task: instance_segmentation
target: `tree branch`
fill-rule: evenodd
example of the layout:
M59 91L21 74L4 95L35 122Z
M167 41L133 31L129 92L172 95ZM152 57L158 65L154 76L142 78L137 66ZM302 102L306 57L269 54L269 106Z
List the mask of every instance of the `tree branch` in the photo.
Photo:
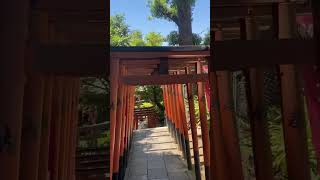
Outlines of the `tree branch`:
M82 81L84 85L91 86L102 90L107 91L107 88L106 87L102 87L94 84L95 83L91 83L86 81Z

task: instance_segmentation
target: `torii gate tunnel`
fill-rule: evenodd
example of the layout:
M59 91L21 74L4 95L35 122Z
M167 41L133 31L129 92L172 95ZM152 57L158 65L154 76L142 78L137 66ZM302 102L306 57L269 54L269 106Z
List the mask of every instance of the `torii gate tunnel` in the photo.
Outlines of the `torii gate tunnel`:
M244 179L235 115L233 108L234 98L232 94L232 73L238 71L242 73L247 82L245 86L245 96L247 104L247 112L250 124L255 175L257 180L268 180L275 179L272 167L272 154L266 117L263 116L265 86L264 81L265 76L264 71L269 68L276 68L276 75L280 83L281 107L286 160L287 164L288 180L309 180L311 176L308 156L304 110L301 89L304 88L312 134L317 157L319 165L319 134L320 128L318 114L320 110L317 86L319 82L318 66L319 58L318 54L319 50L318 41L296 38L295 27L296 22L301 16L293 11L294 3L284 2L259 4L253 3L218 4L213 5L212 9L217 11L212 12L211 36L214 40L210 47L202 46L156 47L115 47L111 48L110 71L110 82L111 86L110 99L111 142L110 147L110 173L111 179L123 179L125 172L133 132L135 128L134 109L134 92L135 86L146 85L161 85L168 128L178 145L188 163L188 168L192 169L188 131L188 122L190 122L194 155L195 172L196 180L201 179L199 164L199 148L197 140L197 126L195 120L195 105L192 97L197 94L198 98L205 170L205 178L217 180L235 180ZM316 20L319 16L319 12L315 10L313 15L314 23L314 39L319 40L319 26ZM209 107L210 123L207 122L207 114L206 101ZM266 26L269 33L265 34L261 32L262 26ZM188 109L186 109L184 101L185 95L188 100ZM268 10L260 15L260 8ZM236 12L241 18L234 19ZM249 14L242 12L249 9ZM231 13L232 8L238 10ZM258 18L265 17L267 21ZM195 93L192 87L197 87ZM223 19L226 15L229 20ZM263 35L258 36L258 31ZM261 25L262 21L267 24Z

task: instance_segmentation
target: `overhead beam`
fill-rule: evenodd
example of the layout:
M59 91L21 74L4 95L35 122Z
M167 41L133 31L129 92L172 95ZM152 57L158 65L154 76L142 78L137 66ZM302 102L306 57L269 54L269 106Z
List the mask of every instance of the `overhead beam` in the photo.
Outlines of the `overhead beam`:
M215 70L235 70L247 67L269 66L281 64L314 64L316 61L315 53L316 55L315 45L314 41L310 40L255 40L249 41L236 40L232 41L227 41L215 42L212 53L215 57L212 63ZM65 45L43 45L39 47L33 47L37 60L34 65L34 69L43 72L48 72L60 74L91 75L106 75L109 71L108 63L109 57L105 44L80 44L76 45L69 44ZM141 52L118 53L119 56L126 56L129 58L146 55L152 58L157 57L160 53L161 57L176 55L188 55L198 57L196 56L210 55L210 51L201 52L149 52L145 53ZM144 61L137 61L137 67L139 64L143 64L149 60Z
M211 7L212 16L211 20L212 24L214 24L221 19L239 17L243 17L247 16L248 12L248 7L251 7L256 16L272 15L272 5L273 3L277 3L277 1L271 0L220 0L216 2ZM301 0L303 1L297 1L296 4L296 9L297 13L302 13L311 12L311 9L306 5L305 0Z
M80 45L69 44L65 45L43 45L39 47L35 47L33 48L37 57L36 63L34 65L34 69L38 71L45 72L49 72L59 74L69 74L89 76L90 75L106 75L109 71L109 67L107 62L109 58L106 49L106 45L100 44L94 44Z
M104 0L94 0L86 1L70 0L66 1L62 0L53 0L55 1L47 0L42 0L40 1L35 1L33 5L34 8L37 9L46 9L50 11L55 10L80 10L84 11L95 10L102 10L100 9L106 10L109 5L108 1Z
M214 56L214 60L212 64L215 70L224 70L228 69L231 70L235 70L248 67L271 66L281 64L314 64L316 60L315 54L316 54L314 43L312 40L247 40L236 40L232 41L218 41L214 43L214 47L212 49L212 53Z
M206 82L208 79L208 75L206 74L198 74L196 75L185 74L181 75L164 75L144 76L124 76L120 78L121 82L125 84L132 85L156 85L175 84L184 84L189 83Z
M161 57L176 58L189 58L206 57L210 56L210 50L204 51L200 50L202 51L172 51L156 52L158 51L150 52L111 52L111 57L116 58L124 59L128 60L130 58L136 58L136 60L148 58L160 59Z

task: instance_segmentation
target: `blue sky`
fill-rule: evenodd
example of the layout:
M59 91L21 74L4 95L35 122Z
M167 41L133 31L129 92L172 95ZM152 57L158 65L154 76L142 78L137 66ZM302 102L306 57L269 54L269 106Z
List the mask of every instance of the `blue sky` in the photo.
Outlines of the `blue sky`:
M111 15L118 14L116 13L121 13L125 15L127 24L130 26L130 29L140 30L144 35L151 31L158 32L165 36L170 32L177 29L176 25L172 22L169 22L165 20L156 19L150 20L147 18L151 15L149 9L147 6L147 0L110 0L110 11ZM192 24L193 32L201 35L202 37L207 32L210 26L210 0L197 0L193 13L193 22Z

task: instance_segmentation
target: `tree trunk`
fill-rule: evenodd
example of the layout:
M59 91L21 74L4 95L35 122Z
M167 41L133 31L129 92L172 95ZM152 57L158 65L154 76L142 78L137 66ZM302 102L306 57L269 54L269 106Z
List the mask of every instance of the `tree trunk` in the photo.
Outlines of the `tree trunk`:
M157 94L156 89L156 87L152 87L152 92L153 90L152 94L153 92L153 100L155 104L160 110L161 111L163 112L164 110L164 106L159 102L162 101L158 98L159 94Z
M181 0L178 6L178 23L177 23L179 31L179 45L193 45L192 36L192 13L191 6L189 2L184 0Z

